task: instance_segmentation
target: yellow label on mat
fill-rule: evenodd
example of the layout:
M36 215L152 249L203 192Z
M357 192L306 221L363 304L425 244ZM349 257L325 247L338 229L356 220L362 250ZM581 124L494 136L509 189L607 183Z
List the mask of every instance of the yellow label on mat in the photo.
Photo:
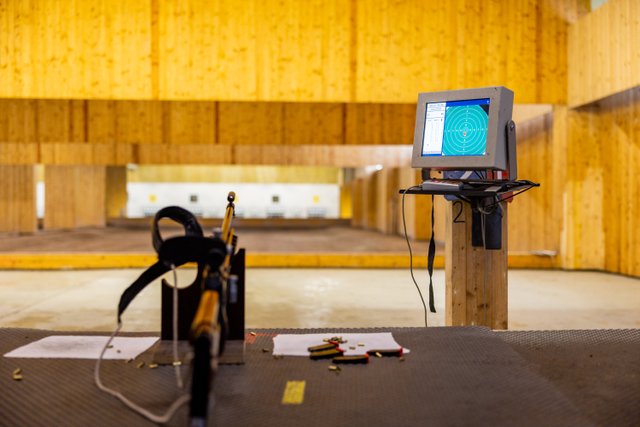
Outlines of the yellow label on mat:
M305 389L306 381L288 381L285 388L282 399L282 404L302 404L304 399L304 393Z

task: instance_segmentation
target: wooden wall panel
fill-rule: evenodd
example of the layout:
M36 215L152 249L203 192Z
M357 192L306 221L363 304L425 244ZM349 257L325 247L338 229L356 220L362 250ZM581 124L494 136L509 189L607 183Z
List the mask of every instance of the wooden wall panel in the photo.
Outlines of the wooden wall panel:
M382 104L382 113L381 118L382 136L381 140L382 144L391 144L389 145L399 144L412 145L413 141L416 115L416 106L414 102L413 104Z
M568 115L569 139L567 150L567 181L565 189L566 198L565 211L566 242L563 265L568 268L604 269L604 245L602 200L604 188L601 152L597 133L596 124L598 119L595 107L591 107L580 112L570 111Z
M49 142L65 142L71 139L70 131L71 127L71 123L70 102L66 100L36 100L36 137L38 142L48 143Z
M0 82L0 97L57 98L149 98L151 94L151 63L150 59L151 37L151 2L144 0L124 0L104 2L76 0L65 2L55 0L29 1L14 0L0 2L0 53Z
M87 102L87 141L93 143L115 143L117 137L116 114L116 102L112 101L98 100L92 100Z
M0 142L36 142L37 138L36 123L37 109L35 100L24 100L2 99L0 102Z
M215 99L252 100L257 98L256 58L257 54L255 2L243 2L242 7L238 7L238 3L230 1L218 1L214 2L191 0L179 2L163 1L159 2L158 39L158 67L159 95L161 99Z
M54 0L32 1L8 0L0 3L0 65L0 97L96 99L342 102L414 102L419 91L503 84L515 90L518 102L564 102L566 98L566 36L568 19L575 14L577 0L496 0L485 2L458 0L443 2L413 0L250 0L239 3L235 0L186 0L178 2L162 0L119 0L106 2L73 0L65 2ZM637 16L634 0L617 0L609 9Z
M357 1L357 41L356 100L372 102L414 101L417 92L481 86L504 85L516 91L518 103L548 102L561 104L566 98L566 69L565 65L567 18L560 15L562 2L554 0L522 0L515 4L505 1L479 2L472 0L441 2L378 0ZM550 65L531 66L538 63L538 57Z
M141 144L166 142L172 144L190 144L215 143L216 123L216 103L186 102L135 101L112 101L90 100L87 106L88 118L86 123L89 142L96 143Z
M349 61L349 0L322 1L318 0L300 2L296 0L246 1L241 6L234 0L212 2L201 0L191 0L178 2L159 2L159 64L160 98L165 99L277 100L344 100L348 97Z
M558 205L562 205L562 198L555 193L556 186L564 186L562 181L557 180L553 173L553 114L547 114L519 124L517 130L517 138L518 174L520 179L527 179L541 184L539 188L534 188L516 197L509 206L509 252L551 251L556 252L560 249L561 220L553 215Z
M311 0L303 2L296 0L265 0L256 2L257 48L257 100L268 100L303 101L307 100L340 101L348 99L350 76L350 29L351 9L349 0Z
M636 0L609 0L594 11L584 16L570 27L568 37L568 52L569 56L568 69L569 78L568 93L568 103L572 106L582 105L621 91L640 85L640 13L640 3Z
M132 182L225 182L248 183L316 183L335 184L339 183L339 177L340 169L335 167L267 166L233 166L185 165L165 165L161 166L149 165L141 165L129 171L127 181Z
M387 145L404 144L413 145L413 136L415 124L415 104L383 104L355 103L346 105L346 113L345 144L383 144Z
M640 187L638 176L640 172L640 120L640 90L636 89L605 100L601 103L603 111L601 126L603 132L601 141L612 140L613 146L611 151L603 145L604 157L604 180L605 190L603 202L605 243L605 270L640 276L640 250L637 245L640 240L640 231L637 220L640 216L640 205L638 198ZM610 190L614 188L619 189L610 197Z
M315 145L309 146L247 145L233 146L233 163L244 165L289 165L312 166L359 167L377 164L390 167L406 166L410 165L411 147L405 146L347 146L341 145L337 146Z
M347 104L346 109L346 113L345 144L359 144L376 145L382 143L382 104L368 104Z
M283 144L284 140L282 124L284 104L280 103L241 103L221 102L219 106L218 120L219 126L219 143L226 145L236 145L249 144L253 145L266 144Z
M121 144L155 144L162 143L163 139L163 125L162 104L154 101L120 101L115 103L116 139L116 143Z
M106 213L105 202L105 188L106 178L104 166L56 166L45 166L45 205L44 228L49 229L69 229L90 226L104 226Z
M291 145L301 145L320 144L327 145L342 144L344 139L344 104L328 103L285 103L284 106L282 120L284 144Z
M0 143L0 165L32 165L38 162L40 157L39 154L39 144L33 143Z
M0 165L0 233L34 233L37 229L36 206L36 178L35 167L32 165Z
M217 143L216 139L217 121L217 104L210 102L169 102L163 104L163 119L164 133L163 137L164 141L170 144L213 144Z
M404 153L412 143L415 109L413 104L274 103L175 101L46 100L0 100L0 109L8 114L0 114L0 142L42 142L36 162L53 164L120 164L158 159L164 164L174 162L219 164L227 160L238 164L281 164L320 165L359 166L382 164L386 166L400 166L409 163ZM235 146L231 148L188 148L194 145L218 145ZM172 148L144 148L146 144L164 144ZM370 151L361 150L356 146L375 145ZM195 153L204 153L204 158L193 157ZM291 145L299 145L295 148L283 148ZM229 149L234 153L229 160ZM5 146L0 152L8 152Z
M106 165L125 164L127 161L118 160L116 146L111 144L64 143L47 143L41 145L39 149L39 163L55 165Z
M565 226L566 230L566 249L563 255L563 267L568 268L594 268L636 276L640 276L640 253L637 243L640 239L637 220L640 215L638 174L640 174L640 124L637 119L640 114L640 90L635 89L607 98L599 103L568 111L568 150L567 175L569 183L566 192Z
M137 146L134 154L134 163L147 164L232 164L232 147L215 145L193 144L167 145L169 144L158 145L147 144Z

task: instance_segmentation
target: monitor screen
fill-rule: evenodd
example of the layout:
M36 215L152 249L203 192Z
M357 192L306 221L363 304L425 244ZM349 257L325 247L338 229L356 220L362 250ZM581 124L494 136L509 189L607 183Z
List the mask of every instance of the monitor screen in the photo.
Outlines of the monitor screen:
M426 106L425 122L422 149L422 156L482 156L486 154L489 119L490 98L429 103Z
M513 104L513 92L503 87L488 87L484 88L465 89L439 92L420 93L418 97L412 157L412 166L418 168L427 168L439 170L507 170L506 124L511 120Z

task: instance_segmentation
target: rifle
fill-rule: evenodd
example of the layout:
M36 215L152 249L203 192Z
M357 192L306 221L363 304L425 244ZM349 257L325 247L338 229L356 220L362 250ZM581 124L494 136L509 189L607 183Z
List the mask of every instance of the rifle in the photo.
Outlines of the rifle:
M230 192L227 198L228 203L226 209L221 230L217 233L225 244L226 252L220 264L220 255L217 250L210 253L203 271L201 284L202 290L200 302L191 326L190 338L193 348L192 380L190 410L191 427L203 426L207 425L209 394L212 379L217 367L217 359L224 349L224 335L228 322L226 315L225 305L227 300L231 263L237 241L234 235L234 231L231 225L234 214L235 193Z
M231 275L232 260L236 252L237 238L232 227L232 221L235 211L235 192L228 192L227 205L221 229L215 230L213 237L205 237L200 225L191 212L176 206L165 207L156 213L152 228L153 245L158 255L158 260L138 277L122 294L118 306L118 327L110 339L109 344L122 326L121 316L134 298L147 286L165 273L189 262L198 263L198 274L194 282L184 290L187 296L180 313L179 325L186 321L184 335L180 326L176 335L174 327L173 340L189 338L193 349L192 379L190 403L190 418L192 426L206 426L210 386L220 357L224 350L227 332L235 343L244 332L244 299L238 300L237 277ZM103 386L99 378L100 359L97 361L95 374L98 387L118 398L128 406L154 422L167 422L179 406L187 400L188 396L180 397L163 416L155 415L134 404L119 393ZM183 226L186 235L162 240L159 229L159 221L167 217ZM234 324L230 326L227 316L227 303L233 308ZM240 252L241 268L244 272L244 251ZM163 339L164 334L165 300L163 294ZM231 283L231 297L229 300L229 287ZM174 288L175 293L184 291ZM245 350L242 342L241 353Z

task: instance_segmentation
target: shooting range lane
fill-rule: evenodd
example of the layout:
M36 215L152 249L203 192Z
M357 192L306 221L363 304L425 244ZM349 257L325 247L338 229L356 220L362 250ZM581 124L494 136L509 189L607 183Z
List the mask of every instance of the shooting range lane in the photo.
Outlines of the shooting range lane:
M630 372L617 361L631 364L636 373L640 358L630 359L640 349L640 331L592 331L590 336L583 334L556 335L548 332L537 332L534 338L526 332L495 333L479 327L455 328L408 328L343 330L362 332L391 331L398 342L412 350L403 363L397 358L373 358L368 365L343 366L339 374L329 370L330 361L315 361L302 357L273 358L271 337L278 333L319 333L323 330L256 330L255 342L247 344L246 365L221 366L214 382L215 405L211 408L215 425L238 426L414 425L421 425L426 421L435 425L591 425L601 420L616 420L615 425L631 425L637 413L640 391L639 383L627 381L624 389L615 387L616 381ZM10 423L16 425L89 425L99 419L102 425L152 425L110 397L99 392L92 382L94 362L84 360L23 360L0 358L0 374L7 378L18 365L23 369L23 381L0 381L0 412L9 415ZM140 403L159 411L177 396L172 368L137 368L135 363L105 361L102 379ZM611 399L619 398L631 405L626 412L612 414L616 407L600 404L588 411L580 409L590 400L565 367L576 357L575 350L597 357L586 369L605 363L607 375L601 378L596 368L581 372L590 381L597 379L605 384ZM0 329L0 353L54 333L45 331L22 329ZM287 381L305 381L304 399L300 405L282 405L281 401ZM184 425L187 414L186 406L176 414L168 425ZM617 352L601 352L602 344L616 342ZM554 350L553 359L538 356L552 346L567 350ZM507 342L515 344L516 351Z
M277 223L269 227L245 226L241 221L236 233L241 239L243 247L252 248L247 255L247 266L255 267L408 267L409 263L406 241L403 236L386 235L376 231L358 229L324 222L317 226L307 228L282 226ZM61 231L42 231L35 235L0 235L0 269L44 269L131 268L146 267L156 261L148 231L148 222L136 222L136 225L117 225L101 229L95 228ZM426 243L415 240L412 244L417 252L427 252L423 248ZM439 251L436 261L437 267L442 267L445 263ZM418 266L426 263L425 257L415 257ZM181 232L177 229L167 231L167 236L177 235ZM205 225L205 232L209 233L211 228ZM552 259L546 256L547 263Z
M407 248L404 237L383 234L375 231L358 229L342 226L331 226L304 229L271 227L261 228L243 228L240 222L236 233L241 237L243 247L251 248L251 252L394 252L406 254ZM143 253L154 254L149 233L149 224L146 222L135 227L121 226L102 228L91 228L68 231L41 231L34 235L0 235L0 253ZM175 229L167 231L167 236L180 234L180 230ZM205 233L210 233L210 229L205 229Z

